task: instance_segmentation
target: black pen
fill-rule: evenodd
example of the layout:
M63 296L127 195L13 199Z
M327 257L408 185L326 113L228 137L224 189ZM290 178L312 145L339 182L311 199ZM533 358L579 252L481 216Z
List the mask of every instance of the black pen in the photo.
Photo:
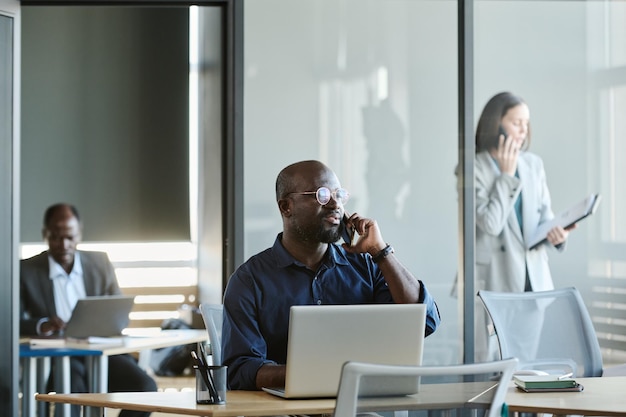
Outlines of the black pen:
M199 345L200 352L205 363L206 364L208 365L208 356L203 343L199 343L198 345Z
M203 343L199 343L199 347L203 362L207 368L207 372L213 391L214 396L217 400L219 403L221 400L219 396L219 393L216 388L214 379L212 374L209 369L208 362L208 356Z
M194 358L198 365L196 367L200 372L206 385L213 402L220 402L221 399L217 390L215 386L213 378L211 374L210 367L207 365L206 360L197 355L195 351L191 351L191 356ZM205 355L202 353L200 354L203 356ZM200 345L202 351L202 345Z
M212 391L212 396L216 402L221 402L221 399L217 390L215 386L215 383L211 372L209 368L207 366L206 370L209 380L210 384L210 388Z
M197 355L195 351L191 351L191 355L197 364L193 367L199 371L208 390L211 398L213 402L219 401L219 396L214 395L216 391L213 386L212 381L208 378L210 378L210 371L202 359Z

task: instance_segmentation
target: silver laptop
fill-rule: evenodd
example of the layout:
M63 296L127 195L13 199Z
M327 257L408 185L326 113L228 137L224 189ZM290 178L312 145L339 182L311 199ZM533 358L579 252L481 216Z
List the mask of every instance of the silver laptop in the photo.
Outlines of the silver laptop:
M134 296L117 296L95 296L79 299L66 326L63 336L70 338L85 338L93 336L104 337L117 336L121 335L122 330L128 326L129 322L129 314L133 307L134 303Z
M422 304L368 304L357 305L292 306L290 313L286 371L286 382L284 388L264 387L264 391L286 398L313 398L336 397L343 364L347 361L356 361L382 364L405 365L420 365L422 360L426 313L426 306ZM367 381L362 385L361 395L368 395L368 391L377 395L404 395L416 393L418 389L418 379L414 378L409 384L405 381L398 385L372 388L367 388Z

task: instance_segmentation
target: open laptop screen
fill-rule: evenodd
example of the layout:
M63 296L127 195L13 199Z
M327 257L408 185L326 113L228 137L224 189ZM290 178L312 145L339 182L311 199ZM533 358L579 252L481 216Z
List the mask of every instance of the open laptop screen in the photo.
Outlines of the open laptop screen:
M134 297L130 296L119 296L95 296L79 299L65 328L64 336L74 338L86 338L92 336L100 336L105 337L121 335L122 330L128 326L129 322L129 314L134 304Z
M420 365L422 360L426 313L426 306L421 304L369 304L365 305L291 306L287 355L286 383L283 396L289 398L326 397L336 397L342 365L347 361L356 361L372 363L400 365ZM404 388L405 394L417 392L417 382L414 387ZM390 387L394 394L400 394L397 387ZM377 394L381 394L379 386Z

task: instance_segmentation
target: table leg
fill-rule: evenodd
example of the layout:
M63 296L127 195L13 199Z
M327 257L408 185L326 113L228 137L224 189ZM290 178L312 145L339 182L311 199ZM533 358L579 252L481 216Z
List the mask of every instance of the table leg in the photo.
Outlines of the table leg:
M25 358L21 360L22 372L21 391L22 389L22 401L21 408L23 417L31 417L34 413L37 406L35 399L35 394L37 387L37 359L33 357L29 358Z
M36 392L45 393L47 392L47 384L50 373L50 363L51 365L50 357L38 357L40 358L35 358L37 378L36 379L37 381ZM49 408L49 404L40 402L36 405L37 411L37 417L46 417L47 413L47 408Z
M99 356L92 356L86 357L90 391L94 393L102 393L107 392L108 386L108 356L104 355ZM104 416L104 409L93 407L84 407L84 413L85 417L100 417Z
M107 392L108 384L108 357L104 355L100 356L91 356L85 357L88 375L89 391L95 393L103 393Z
M94 407L88 406L84 406L83 409L83 416L86 417L103 417L106 415L105 410L104 408Z
M83 411L83 416L98 417L106 417L107 415L106 408L93 407L89 407L85 406L83 407L84 413Z
M71 389L70 378L71 374L70 363L70 359L67 355L62 357L58 357L53 359L55 362L54 368L55 372L54 377L55 384L54 388L56 392L65 393L70 393ZM71 417L71 408L70 404L57 404L55 407L55 417Z

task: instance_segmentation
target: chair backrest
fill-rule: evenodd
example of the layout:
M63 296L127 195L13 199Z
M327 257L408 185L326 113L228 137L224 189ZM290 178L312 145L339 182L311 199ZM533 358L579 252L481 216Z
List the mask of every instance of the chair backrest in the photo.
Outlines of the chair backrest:
M559 369L566 369L563 365L574 364L573 374L578 377L594 377L601 376L603 366L601 352L595 330L589 314L580 294L576 288L572 287L548 291L515 293L504 293L488 291L479 291L478 295L492 320L499 341L501 357L517 357L520 362L520 369L540 369L551 373Z
M481 363L443 366L407 366L372 364L357 362L348 362L343 365L336 404L335 417L354 417L359 409L359 390L362 381L366 380L368 384L375 384L379 386L385 386L391 384L397 384L398 380L406 382L408 378L435 377L449 377L480 376L482 382L479 389L460 389L456 386L446 391L446 386L437 384L437 392L441 394L442 404L434 405L436 401L433 397L425 398L414 406L405 402L400 405L409 409L424 409L424 402L429 403L431 407L440 409L445 408L490 408L487 417L499 417L508 414L504 404L505 397L514 371L518 362L516 358L503 360ZM381 406L376 410L371 410L373 402L368 396L367 402L370 407L367 411L383 411L386 406ZM426 385L422 379L419 390L424 391ZM455 382L463 382L462 378ZM497 384L495 389L489 388Z
M223 313L223 305L219 304L210 304L202 303L200 306L200 310L209 335L209 339L211 350L211 354L213 362L213 365L222 365L221 344Z

